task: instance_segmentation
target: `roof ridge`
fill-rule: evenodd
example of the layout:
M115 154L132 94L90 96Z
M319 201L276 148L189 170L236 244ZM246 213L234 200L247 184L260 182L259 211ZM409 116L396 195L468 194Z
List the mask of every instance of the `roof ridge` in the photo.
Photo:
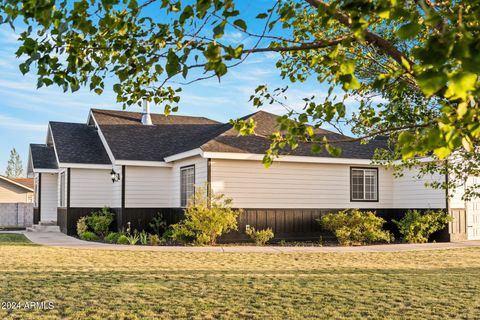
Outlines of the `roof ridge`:
M221 123L221 122L209 118L204 116L184 115L172 114L167 116L167 115L160 113L150 112L151 115L167 117L179 117L204 119ZM131 113L142 114L142 112L140 111L119 110L106 109L91 108L90 111L93 112L101 112L126 113Z

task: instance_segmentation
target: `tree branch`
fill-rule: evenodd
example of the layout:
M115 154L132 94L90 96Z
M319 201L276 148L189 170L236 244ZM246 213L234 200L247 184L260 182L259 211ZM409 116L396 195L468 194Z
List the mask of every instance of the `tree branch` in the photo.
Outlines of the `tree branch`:
M273 52L281 52L296 51L316 49L324 48L332 46L348 41L355 41L354 37L350 35L347 35L336 39L315 41L311 43L305 43L297 46L285 47L277 47L255 48L243 50L244 53Z
M379 48L399 64L405 68L403 61L403 59L409 62L410 66L413 66L414 63L406 56L401 52L392 44L377 34L367 30L363 30L366 42L375 46ZM351 27L352 24L349 17L339 11L335 11L333 15L335 19L347 27ZM330 6L321 0L304 0L317 9L321 8L328 9Z

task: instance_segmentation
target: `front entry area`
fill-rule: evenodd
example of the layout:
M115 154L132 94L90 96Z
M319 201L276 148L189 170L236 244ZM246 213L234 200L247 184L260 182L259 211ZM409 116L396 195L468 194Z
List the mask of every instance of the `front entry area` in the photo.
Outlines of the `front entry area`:
M58 192L58 175L49 173L40 173L38 178L40 183L39 194L40 219L41 222L48 223L57 222Z

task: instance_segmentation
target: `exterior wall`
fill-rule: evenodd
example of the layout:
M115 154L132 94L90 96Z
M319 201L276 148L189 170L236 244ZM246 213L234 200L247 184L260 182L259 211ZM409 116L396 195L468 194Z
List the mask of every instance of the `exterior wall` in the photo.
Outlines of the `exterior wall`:
M32 201L33 197L33 193L27 190L17 186L2 179L0 179L0 203L27 203Z
M40 213L40 221L57 221L57 206L58 200L57 196L58 190L58 179L57 174L42 173L41 180L41 195L40 206L41 204Z
M28 227L32 226L33 222L33 203L0 203L0 227Z
M70 171L70 207L87 208L98 207L102 207L106 206L111 208L120 207L121 191L121 183L120 181L113 183L111 177L110 170L100 169L82 169L72 168ZM121 172L120 168L117 172Z
M445 208L446 203L444 190L427 189L422 181L415 180L412 173L396 180L391 172L381 167L379 169L379 202L362 202L350 201L350 168L359 166L340 164L317 164L276 162L267 170L260 161L224 160L212 159L211 166L211 180L212 190L217 193L222 193L231 198L235 207L248 208L328 208L332 209L355 208L365 209L394 208Z
M180 207L180 169L186 166L195 165L195 186L200 187L205 187L208 180L207 175L207 164L208 160L197 156L198 157L193 157L180 161L175 162L173 168L170 169L172 177L171 182L171 187L172 193L171 200L172 198L171 207Z
M172 206L172 169L167 167L139 167L127 166L125 169L125 208L159 208Z
M423 179L417 179L415 171L405 171L402 177L394 178L394 208L423 208L427 209L446 208L446 191L443 189L435 189L425 186L425 182L438 181L445 181L445 177L439 174L421 177Z

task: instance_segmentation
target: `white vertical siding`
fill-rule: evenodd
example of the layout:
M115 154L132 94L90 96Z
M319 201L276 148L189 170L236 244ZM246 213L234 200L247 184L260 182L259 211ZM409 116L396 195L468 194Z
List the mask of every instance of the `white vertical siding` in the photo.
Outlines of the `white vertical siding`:
M430 182L437 181L441 182L445 181L445 177L439 174L422 176L421 180L417 178L418 170L405 170L402 177L395 178L394 183L394 208L446 208L446 194L444 189L435 189L425 186L425 182Z
M171 187L172 191L171 204L172 207L180 207L180 168L186 166L195 165L195 186L200 187L205 187L207 182L207 160L198 156L197 157L193 157L183 160L175 162L173 168L171 168L171 172L172 176L171 181Z
M110 170L100 169L82 169L72 168L70 171L71 175L70 180L70 207L106 207L116 208L121 206L119 199L118 193L121 189L121 181L113 183L111 179Z
M268 169L259 161L223 160L214 159L211 164L212 190L217 193L222 193L233 200L234 207L251 208L330 208L334 209L349 208L382 208L391 207L393 203L393 194L392 175L383 168L379 168L379 183L380 189L378 202L350 202L350 166L342 164L319 164L276 162Z
M58 174L41 173L41 196L40 221L56 221L57 219L58 190Z
M127 166L125 175L125 208L146 208L169 207L171 206L172 187L171 180L172 176L171 173L172 169L167 167L139 167Z

